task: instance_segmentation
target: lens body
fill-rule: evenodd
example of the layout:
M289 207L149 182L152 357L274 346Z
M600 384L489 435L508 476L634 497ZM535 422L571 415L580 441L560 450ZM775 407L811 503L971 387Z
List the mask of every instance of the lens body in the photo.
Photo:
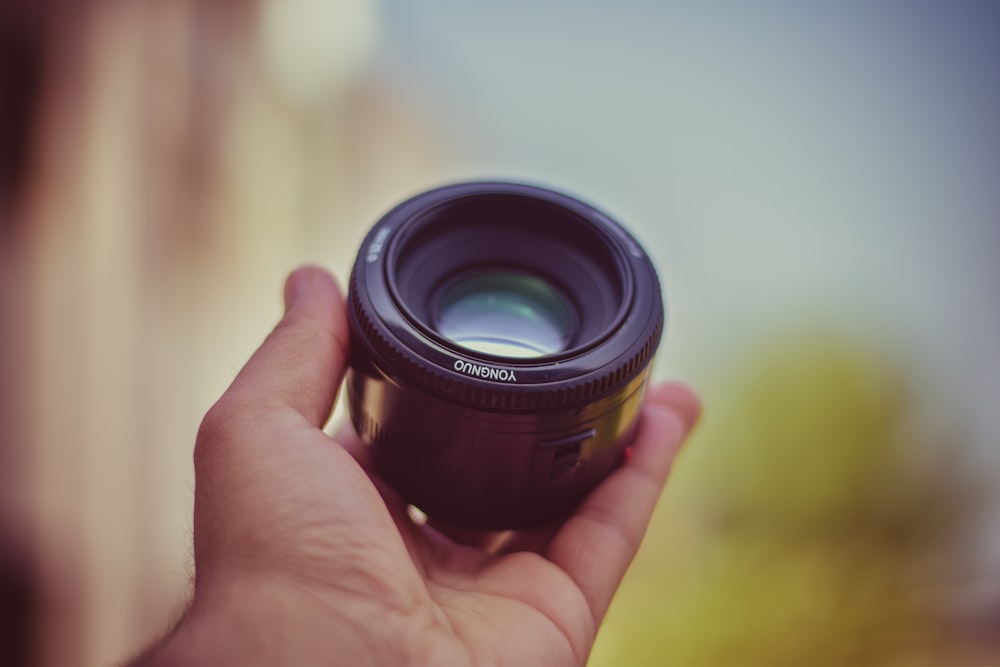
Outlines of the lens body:
M508 529L550 521L564 516L618 464L634 432L651 360L663 330L664 312L656 274L643 249L621 226L587 203L547 189L515 183L463 183L425 192L397 206L377 223L363 242L351 276L349 295L351 361L347 385L351 417L380 475L406 499L433 518L465 528Z

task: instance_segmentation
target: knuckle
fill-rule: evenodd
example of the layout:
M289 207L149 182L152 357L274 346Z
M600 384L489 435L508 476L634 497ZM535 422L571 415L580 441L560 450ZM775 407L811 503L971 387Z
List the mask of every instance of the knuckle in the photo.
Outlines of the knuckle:
M265 397L246 397L230 391L207 411L199 426L193 451L193 459L196 476L216 468L233 466L247 452L255 449L255 444L266 440L271 430L280 401L272 395Z
M219 450L232 438L233 425L235 421L233 410L228 404L220 400L209 409L202 420L197 433L193 454L196 472L202 468L218 455Z

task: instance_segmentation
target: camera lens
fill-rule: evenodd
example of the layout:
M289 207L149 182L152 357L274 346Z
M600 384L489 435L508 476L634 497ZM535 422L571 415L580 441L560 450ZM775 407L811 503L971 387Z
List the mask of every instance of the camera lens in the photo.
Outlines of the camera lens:
M641 246L619 225L587 203L551 190L516 183L463 183L426 192L398 205L374 226L362 244L350 280L351 360L347 386L351 418L380 475L411 503L436 519L466 528L506 529L550 521L565 515L618 464L634 432L649 365L663 329L664 313L656 273Z

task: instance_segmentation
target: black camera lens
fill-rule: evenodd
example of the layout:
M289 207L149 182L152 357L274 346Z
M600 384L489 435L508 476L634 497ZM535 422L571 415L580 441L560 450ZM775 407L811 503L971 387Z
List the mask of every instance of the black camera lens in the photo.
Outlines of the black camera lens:
M593 207L567 195L534 186L510 183L463 183L425 192L394 208L375 225L362 244L349 284L351 360L347 386L351 418L380 475L411 503L436 519L466 528L507 529L550 521L565 515L618 464L632 436L651 361L663 329L664 312L656 274L645 252L621 226Z

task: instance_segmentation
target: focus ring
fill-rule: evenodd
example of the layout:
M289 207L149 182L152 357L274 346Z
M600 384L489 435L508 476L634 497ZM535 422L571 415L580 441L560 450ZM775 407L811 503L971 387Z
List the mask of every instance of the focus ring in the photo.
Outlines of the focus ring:
M629 381L643 369L656 349L663 327L662 311L642 346L624 362L615 364L612 370L597 377L558 388L544 388L534 389L532 385L513 385L483 386L489 381L477 380L459 375L445 375L437 366L425 361L421 363L416 361L418 356L393 340L390 334L381 327L376 315L369 312L370 306L360 295L357 272L351 274L349 293L351 324L359 329L358 333L391 368L385 369L417 386L469 406L505 410L544 410L586 403L614 391Z

